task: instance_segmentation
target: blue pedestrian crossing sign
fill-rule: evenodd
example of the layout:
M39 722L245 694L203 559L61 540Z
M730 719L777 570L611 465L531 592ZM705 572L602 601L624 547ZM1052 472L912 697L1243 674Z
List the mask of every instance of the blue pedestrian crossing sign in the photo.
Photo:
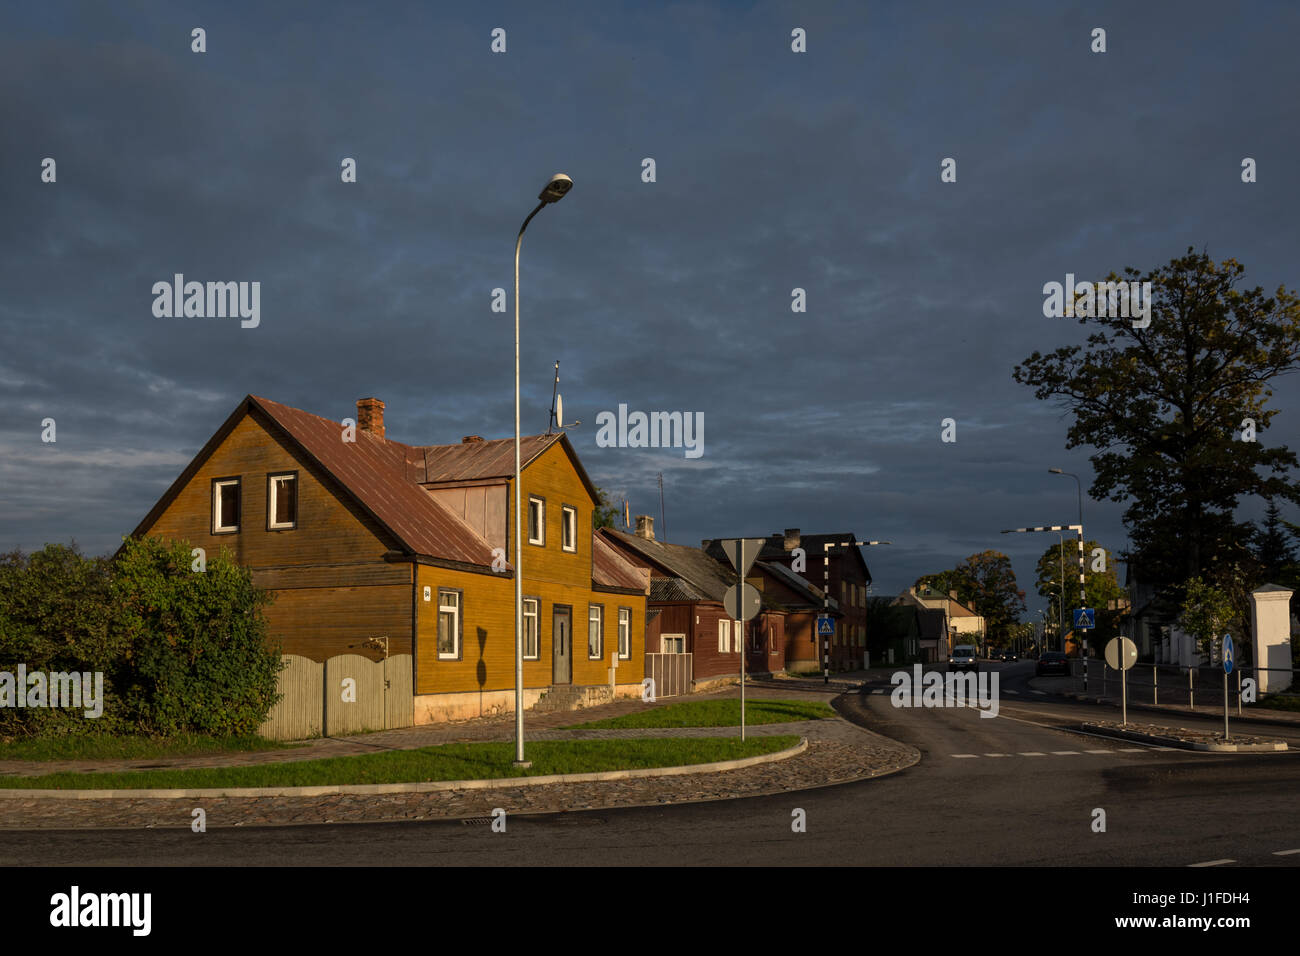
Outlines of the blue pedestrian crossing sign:
M1233 642L1229 634L1225 634L1223 638L1222 647L1222 661L1225 674L1229 674L1233 671L1235 650Z
M817 620L817 630L818 636L833 637L835 632L833 618L826 616L819 616Z
M1075 629L1091 629L1095 628L1095 609L1091 608L1081 608L1077 609L1073 609L1073 625Z

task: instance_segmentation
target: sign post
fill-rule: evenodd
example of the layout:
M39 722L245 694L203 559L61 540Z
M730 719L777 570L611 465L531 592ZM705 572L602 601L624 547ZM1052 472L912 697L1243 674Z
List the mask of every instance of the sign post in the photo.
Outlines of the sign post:
M1228 684L1228 675L1232 672L1234 664L1234 645L1230 635L1225 633L1222 643L1222 662L1224 674L1224 713L1225 741L1230 740L1229 725Z
M1126 637L1121 637L1112 638L1105 648L1105 659L1107 665L1121 672L1123 726L1127 726L1127 707L1126 672L1137 662L1137 648L1133 641Z
M736 622L747 622L756 616L761 606L761 596L753 586L745 583L744 578L752 566L767 539L761 538L747 539L723 539L721 544L725 554L737 572L737 584L728 589L724 597L724 607ZM745 628L742 628L739 650L740 662L740 721L741 741L745 741Z

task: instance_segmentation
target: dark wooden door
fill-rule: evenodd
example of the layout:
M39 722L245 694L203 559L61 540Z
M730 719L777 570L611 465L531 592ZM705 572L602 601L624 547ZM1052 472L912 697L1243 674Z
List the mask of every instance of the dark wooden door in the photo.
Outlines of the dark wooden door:
M571 607L556 605L553 610L553 684L571 684L572 643L571 622Z

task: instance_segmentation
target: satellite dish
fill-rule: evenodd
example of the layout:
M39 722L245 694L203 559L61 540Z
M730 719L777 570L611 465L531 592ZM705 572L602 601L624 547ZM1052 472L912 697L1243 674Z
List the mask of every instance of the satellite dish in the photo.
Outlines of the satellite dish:
M562 397L557 393L555 401L555 408L556 424L561 427L563 427L563 414Z

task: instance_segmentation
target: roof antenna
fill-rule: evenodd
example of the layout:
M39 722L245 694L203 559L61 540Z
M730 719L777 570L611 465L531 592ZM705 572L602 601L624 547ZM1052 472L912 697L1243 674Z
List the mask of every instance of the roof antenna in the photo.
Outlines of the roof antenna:
M658 483L661 500L661 513L660 528L663 538L663 543L667 543L666 528L666 524L664 516L664 506L663 483L662 471L658 475Z
M576 420L572 423L564 424L562 420L563 416L562 397L558 392L559 372L559 360L555 361L555 373L553 387L553 396L548 423L547 436L551 435L554 428L564 429L575 427L581 424L580 420Z

